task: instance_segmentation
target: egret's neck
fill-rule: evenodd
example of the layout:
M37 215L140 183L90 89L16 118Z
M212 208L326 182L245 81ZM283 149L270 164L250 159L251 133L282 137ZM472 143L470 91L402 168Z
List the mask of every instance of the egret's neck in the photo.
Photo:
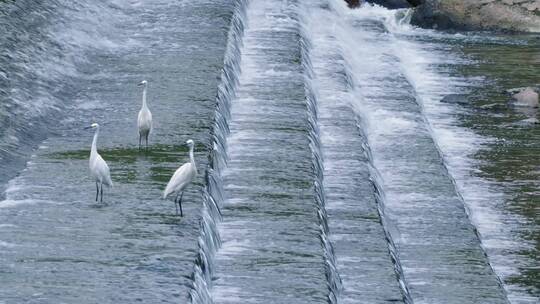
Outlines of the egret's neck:
M147 108L147 86L145 85L143 90L142 105L143 108Z
M197 171L196 166L195 160L194 157L194 148L192 145L190 148L189 155L191 164L194 166L196 171Z
M94 135L91 148L91 155L93 155L97 154L97 141L99 133L99 128L97 128Z

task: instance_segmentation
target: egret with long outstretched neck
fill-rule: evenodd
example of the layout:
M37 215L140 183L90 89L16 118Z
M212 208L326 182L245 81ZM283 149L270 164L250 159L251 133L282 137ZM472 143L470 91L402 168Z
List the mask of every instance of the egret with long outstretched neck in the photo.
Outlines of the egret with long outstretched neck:
M189 148L189 152L190 162L186 163L177 169L176 171L169 181L163 194L163 198L165 198L169 195L175 193L175 200L176 214L178 214L178 208L180 208L180 216L183 216L182 205L182 200L185 188L193 181L198 174L194 157L194 141L190 139L185 142Z
M138 117L139 144L139 149L141 148L141 144L143 137L145 140L147 150L148 148L148 138L150 133L152 129L152 115L147 105L147 88L148 84L146 80L144 80L137 86L143 86L142 106L139 112Z
M93 138L89 162L89 167L92 175L95 179L96 187L96 201L98 201L98 194L102 193L100 201L103 202L103 185L108 185L106 186L112 187L113 185L110 174L110 170L107 164L97 151L97 140L99 135L100 127L98 123L95 123L85 129L95 128L95 133Z

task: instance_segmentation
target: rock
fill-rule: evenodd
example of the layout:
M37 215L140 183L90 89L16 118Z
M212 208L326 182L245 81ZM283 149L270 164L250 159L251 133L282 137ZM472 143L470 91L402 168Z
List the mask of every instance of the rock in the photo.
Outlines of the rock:
M350 8L355 8L359 7L362 2L361 0L345 0Z
M469 102L467 98L467 95L463 94L449 94L451 95L446 95L440 102L444 103L455 104L465 105L469 105Z
M538 0L424 0L422 4L417 7L414 12L410 22L421 27L451 30L491 30L510 31L533 32L540 32L540 10Z
M411 5L411 6L415 7L420 5L424 3L426 1L424 0L408 0L408 1Z
M429 1L428 1L416 7L412 15L411 20L411 24L419 26L424 28L445 29L452 29L463 30L465 26L457 20L452 20L452 14L449 14L440 8L439 3L435 1Z
M503 125L503 126L510 127L532 127L537 125L540 124L539 120L537 118L533 117L525 119L523 119L515 122L504 124Z
M529 87L527 87L518 93L514 94L511 101L512 105L521 107L525 107L538 108L539 106L539 95L533 88Z
M509 96L512 96L519 93L524 91L529 88L533 90L537 93L540 93L540 86L535 86L537 87L523 87L508 89L504 91L505 94Z
M366 2L376 4L387 8L392 9L411 8L411 4L406 0L366 0Z

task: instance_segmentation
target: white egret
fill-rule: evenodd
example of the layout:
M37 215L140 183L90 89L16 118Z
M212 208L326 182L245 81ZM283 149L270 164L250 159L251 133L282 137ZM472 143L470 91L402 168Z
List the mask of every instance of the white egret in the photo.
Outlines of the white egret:
M89 129L92 128L96 130L93 139L89 161L89 167L92 175L95 179L96 185L96 201L98 201L98 195L101 191L101 202L103 202L103 186L104 184L110 187L114 186L113 185L110 174L110 170L107 164L99 154L97 151L97 141L99 133L100 127L96 122L91 125L85 129Z
M138 120L139 142L139 150L141 147L141 142L144 136L146 144L146 149L148 149L148 138L150 133L152 129L152 115L147 105L146 97L147 93L147 88L148 84L146 80L144 80L137 86L143 86L142 106L138 114Z
M178 214L178 206L180 209L180 216L183 216L182 207L181 203L182 203L183 194L185 189L195 178L198 174L194 157L194 141L190 139L185 142L189 147L189 152L190 162L186 163L177 169L174 174L169 181L163 194L163 198L165 198L172 193L176 193L175 200L176 214Z

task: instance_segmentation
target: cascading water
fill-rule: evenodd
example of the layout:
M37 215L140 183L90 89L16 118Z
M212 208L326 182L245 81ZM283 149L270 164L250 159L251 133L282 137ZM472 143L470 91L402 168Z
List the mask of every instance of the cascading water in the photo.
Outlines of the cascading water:
M536 263L530 257L530 251L536 251L533 244L519 233L522 229L529 230L533 227L519 212L508 212L512 205L508 190L524 182L519 176L510 183L502 183L488 177L483 166L482 155L498 148L504 140L496 137L485 136L486 132L477 127L471 128L464 124L464 116L480 116L481 121L489 113L480 113L469 104L447 102L447 97L468 96L480 87L487 91L500 90L493 85L497 79L488 79L494 75L489 72L480 76L464 76L461 71L476 65L480 62L455 51L478 47L484 44L503 49L510 47L515 54L526 57L527 52L516 46L528 44L526 39L489 33L451 34L413 28L408 24L409 14L402 15L398 13L397 17L386 16L385 25L394 38L394 53L400 62L400 68L413 89L415 98L420 108L428 130L443 162L443 167L451 181L459 198L462 202L469 219L472 223L483 250L487 255L491 272L495 273L505 295L511 303L534 303L538 301L531 283L516 283L526 278L528 271ZM489 64L493 72L506 67L495 62ZM510 171L504 179L512 179ZM508 161L507 156L501 157L501 161ZM528 192L524 188L521 193Z
M316 64L314 77L309 60L308 79L317 90L310 90L309 96L314 100L321 99L317 103L324 118L319 124L322 129L323 157L324 161L319 165L327 175L319 183L329 185L330 204L325 206L324 212L326 220L326 208L330 208L331 219L329 225L339 232L337 236L339 241L336 272L342 270L345 274L344 291L332 300L339 303L354 303L364 299L375 301L389 298L393 291L394 295L399 284L404 303L413 303L403 277L403 273L392 237L388 230L388 226L384 211L380 187L373 183L375 192L367 182L363 185L368 192L368 197L376 198L372 200L361 198L348 199L343 196L352 189L351 198L358 194L360 181L354 178L361 174L367 177L373 176L369 148L362 133L361 127L356 134L356 120L352 114L351 94L347 93L355 86L341 54L340 46L336 46L331 26L314 24L315 20L332 19L331 10L327 2L321 1L307 6L304 10L306 22L306 34L314 40L315 47L313 56ZM355 224L351 221L351 227L345 228L342 223L348 223L366 204L371 210L376 211L374 225L382 225L382 232L372 233L374 238L379 239L385 234L389 256L386 255L386 267L373 271L368 283L363 281L362 272L366 271L365 265L354 265L351 261L360 259L362 255L367 253L366 248L353 248L354 237L368 241L367 235L354 228ZM384 291L380 293L368 291L363 283L385 286ZM390 263L393 263L398 281L388 273ZM360 221L362 217L357 217L355 221ZM335 261L334 252L332 248L332 256ZM305 58L311 58L307 52ZM371 250L375 249L372 243ZM377 262L384 264L382 260ZM351 178L351 182L346 181Z
M451 178L441 164L441 158L410 84L403 74L394 44L396 39L390 29L396 25L395 14L384 9L368 6L359 10L349 11L337 0L332 7L340 21L334 23L336 38L343 50L343 55L354 80L353 96L356 111L361 118L370 148L373 166L381 175L380 181L371 174L378 193L379 213L384 226L389 227L387 220L396 224L398 238L390 229L386 229L391 255L396 262L396 271L400 279L405 301L454 303L472 301L480 292L492 303L506 303L504 292L497 282L497 277L491 270L488 262L464 210ZM471 266L479 270L466 278L462 274ZM459 233L448 233L449 226L461 227ZM458 264L447 262L448 256L462 261ZM430 216L423 216L423 212L429 212ZM457 250L457 242L463 242ZM463 257L461 251L468 253ZM419 173L416 168L423 168Z
M512 252L528 246L525 240L516 240L516 236L509 235L506 231L509 227L505 222L522 221L514 216L504 215L493 207L501 204L503 200L503 189L490 181L474 176L474 168L479 165L471 158L494 139L485 138L466 128L458 126L458 122L455 118L456 114L464 111L451 104L439 102L446 96L467 93L473 86L484 85L485 79L477 79L451 76L446 69L435 73L428 67L442 65L470 64L472 63L453 55L446 55L447 49L437 44L426 44L419 45L406 39L398 39L398 47L408 48L411 52L398 54L406 77L414 88L416 100L421 108L428 127L450 177L458 194L466 209L467 215L475 227L475 231L488 258L493 272L497 274L499 283L506 293L513 288L517 291L506 295L512 303L533 303L538 300L527 295L517 286L505 286L503 279L518 271L516 265L526 265L532 262L507 252L500 254L500 248L511 248ZM408 37L412 29L406 25L391 27L393 33ZM461 41L469 39L483 41L488 37L458 37L440 37L444 39ZM437 35L428 31L427 36ZM500 229L506 225L507 229Z
M264 303L327 303L329 299L329 290L332 286L329 269L331 256L324 253L321 244L329 246L324 234L324 218L316 212L322 207L314 187L316 165L312 148L315 138L314 129L316 125L308 113L309 106L306 102L306 85L302 63L301 33L298 16L298 1L270 1L254 0L249 3L242 52L240 80L236 96L231 103L230 135L227 141L229 160L227 168L223 173L225 200L222 207L223 221L219 226L223 244L216 256L216 279L212 293L215 303L255 302Z
M367 152L367 156L370 163L370 180L374 187L377 205L377 209L381 223L384 229L390 255L392 260L403 298L403 302L406 304L412 304L413 302L405 277L405 276L394 239L398 233L394 232L394 237L392 234L392 223L389 223L388 218L385 213L385 204L384 191L382 188L381 178L379 173L373 165L373 161L371 157L371 151L364 135L363 136L364 146ZM358 128L364 129L359 122L359 124Z
M213 149L210 157L205 179L205 187L203 191L203 212L200 229L201 233L198 240L199 248L199 253L193 276L193 285L190 295L192 303L208 304L213 302L210 292L212 285L214 266L214 256L221 244L221 240L217 226L221 220L221 214L220 207L223 203L224 197L221 173L227 163L227 137L229 133L230 105L232 100L235 96L236 89L238 85L238 76L240 72L240 52L244 28L247 0L237 0L231 21L224 61L224 65L221 75L221 82L218 87L215 120L213 126Z
M444 169L448 175L455 189L456 193L461 201L470 220L477 226L477 221L473 221L470 209L466 203L453 176L449 171L447 162L436 138L435 133L429 119L427 118L422 94L422 88L417 85L413 72L409 69L405 69L405 74L410 83L412 83L415 90L415 95L417 102L421 109L427 127L434 138L434 143L439 154L442 160ZM443 79L438 79L438 82L443 83L447 86L451 85L451 90L453 89L453 92L457 91L456 83L451 81L443 81ZM506 297L507 297L506 291L500 278L494 271L492 264L488 262L491 270L497 277L501 288L504 292ZM475 225L474 231L480 241L480 245L483 251L487 254L486 249L483 245L481 236L476 226ZM441 85L436 87L440 90L438 98L442 99L445 95ZM465 136L473 140L476 139L478 143L482 142L473 134L470 133ZM399 59L406 65L408 64L403 57ZM466 84L461 83L462 87ZM448 95L452 91L449 90ZM410 68L410 65L406 67Z
M315 179L314 183L315 197L317 204L317 212L320 224L320 235L326 267L326 276L329 289L328 300L329 303L337 303L342 289L342 283L336 265L335 255L333 246L329 237L328 217L325 205L325 193L323 184L324 174L323 160L319 136L319 132L317 108L317 101L312 86L313 71L311 61L309 54L311 46L306 29L302 26L301 35L302 64L305 77L306 102L308 115L310 147L312 152L314 175Z
M0 172L0 192L4 191L4 186L24 165L28 156L49 133L58 131L59 125L48 123L52 117L61 117L63 112L76 105L78 86L88 70L89 57L98 53L106 53L119 50L119 45L111 41L113 31L109 31L114 25L113 20L122 15L110 2L98 3L74 3L70 1L22 1L2 1L0 9L0 51ZM80 26L81 21L85 23L85 27Z

